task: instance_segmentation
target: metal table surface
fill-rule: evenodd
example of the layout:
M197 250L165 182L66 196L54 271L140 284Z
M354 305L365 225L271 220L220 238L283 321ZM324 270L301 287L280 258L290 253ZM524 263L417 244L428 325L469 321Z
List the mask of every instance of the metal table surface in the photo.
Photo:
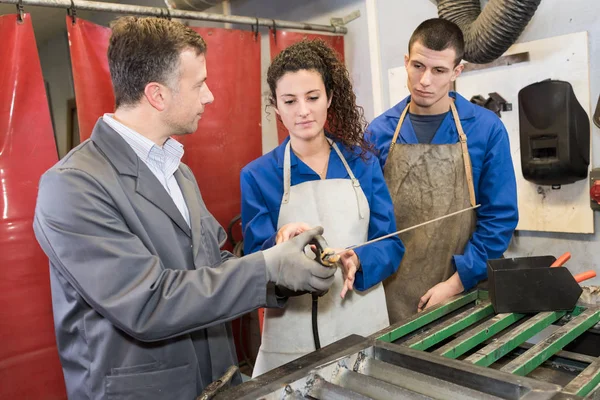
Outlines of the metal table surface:
M495 314L486 291L475 290L389 327L367 338L354 335L337 342L220 394L216 399L487 399L600 399L600 333L592 328L600 322L600 307L579 305L569 312L548 312L536 314ZM531 344L541 333L545 336Z

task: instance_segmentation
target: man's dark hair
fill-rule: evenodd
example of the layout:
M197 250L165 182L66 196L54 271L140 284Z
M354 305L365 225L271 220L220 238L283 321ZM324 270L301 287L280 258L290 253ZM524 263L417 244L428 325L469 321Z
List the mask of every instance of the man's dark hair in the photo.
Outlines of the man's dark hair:
M455 50L456 54L455 66L459 64L463 57L464 53L464 38L461 29L454 23L450 21L438 18L426 20L419 25L413 33L410 39L408 49L410 54L412 47L415 42L419 42L427 48L436 51L442 51L446 49L451 48Z
M191 48L199 55L205 53L207 48L205 41L198 33L181 23L160 18L123 17L118 19L111 25L112 33L109 44L108 53L109 66L116 102L116 107L136 104L142 97L147 83L156 82L172 87L173 81L178 75L180 54L183 50Z

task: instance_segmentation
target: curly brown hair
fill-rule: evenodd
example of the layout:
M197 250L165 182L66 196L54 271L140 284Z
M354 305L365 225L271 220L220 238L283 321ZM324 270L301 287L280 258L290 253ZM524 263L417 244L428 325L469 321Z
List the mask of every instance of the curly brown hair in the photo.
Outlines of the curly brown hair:
M270 90L269 104L276 107L276 88L278 80L288 72L296 72L300 70L312 70L317 72L322 76L328 99L332 99L327 115L326 128L329 135L343 143L346 147L354 151L360 150L360 155L363 159L374 149L373 144L367 141L364 136L367 126L363 108L356 104L356 98L348 71L345 66L340 60L336 52L321 39L303 40L292 45L285 49L274 58L267 72L267 80Z

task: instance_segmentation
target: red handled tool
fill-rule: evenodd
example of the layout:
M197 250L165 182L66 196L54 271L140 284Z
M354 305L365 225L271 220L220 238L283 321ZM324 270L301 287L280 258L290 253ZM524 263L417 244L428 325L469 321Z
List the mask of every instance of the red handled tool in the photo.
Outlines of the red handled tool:
M577 283L596 277L596 272L592 270L589 270L572 276ZM566 252L562 255L554 262L550 265L551 268L563 266L571 257L571 252Z

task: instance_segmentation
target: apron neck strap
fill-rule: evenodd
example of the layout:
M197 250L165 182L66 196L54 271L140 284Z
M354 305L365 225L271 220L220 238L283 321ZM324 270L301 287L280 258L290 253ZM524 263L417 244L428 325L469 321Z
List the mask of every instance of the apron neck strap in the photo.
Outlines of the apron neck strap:
M287 144L285 148L284 155L284 163L283 167L284 179L283 181L284 185L284 191L282 201L282 203L287 204L289 201L291 182L291 159L290 155L291 143L291 139Z
M466 134L465 134L461 124L459 116L455 105L453 101L450 104L450 106L451 112L456 126L459 137L459 141L461 142L465 142L466 144L467 139Z
M284 191L282 201L285 205L289 202L291 182L291 140L286 145L284 152L284 160L283 169L284 177L283 181L284 185ZM329 143L333 148L342 162L347 172L350 177L354 187L360 187L360 183L355 177L345 158L344 157L338 147L337 144L329 139L327 139Z
M463 155L463 159L467 182L469 193L470 203L473 208L476 204L476 200L475 196L473 179L472 168L470 157L469 152L468 154L467 138L462 127L460 120L454 101L453 100L450 104L451 111L455 122L458 133L462 151Z
M389 153L391 153L399 135L400 130L406 115L409 109L409 104L408 102L400 117L391 142Z
M331 141L330 140L330 144L336 152L338 156L342 162L346 170L352 181L354 186L360 186L359 182L355 177L346 160L339 149L336 143Z

